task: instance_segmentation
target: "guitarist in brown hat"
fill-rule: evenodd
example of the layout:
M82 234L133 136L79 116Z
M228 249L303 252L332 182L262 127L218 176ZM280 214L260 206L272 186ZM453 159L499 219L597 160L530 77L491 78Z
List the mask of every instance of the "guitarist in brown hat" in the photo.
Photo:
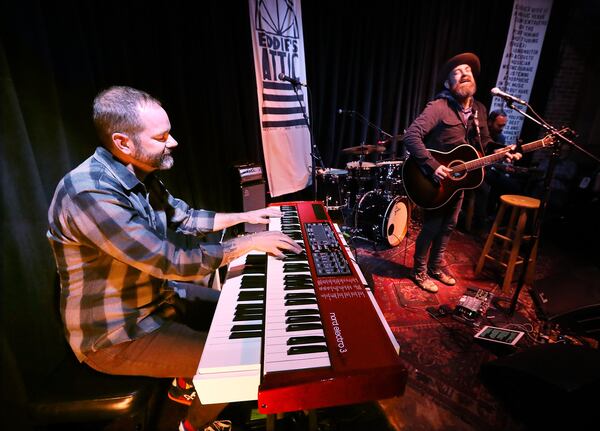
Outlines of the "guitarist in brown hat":
M483 154L486 145L492 141L487 125L487 111L483 104L474 99L476 88L475 76L480 73L480 60L474 53L462 53L451 58L445 63L440 72L439 78L444 88L425 108L409 127L404 135L404 143L411 157L431 190L445 187L445 180L451 175L457 175L454 170L437 160L429 150L440 152L448 152L463 144L469 144ZM449 194L447 199L433 202L431 206L423 205L423 225L415 244L413 278L419 287L429 292L437 293L438 287L433 279L448 285L455 285L456 279L443 267L443 257L451 233L456 225L463 198L463 190ZM509 160L519 160L521 153L507 152L505 157ZM419 200L409 194L409 197L419 205Z

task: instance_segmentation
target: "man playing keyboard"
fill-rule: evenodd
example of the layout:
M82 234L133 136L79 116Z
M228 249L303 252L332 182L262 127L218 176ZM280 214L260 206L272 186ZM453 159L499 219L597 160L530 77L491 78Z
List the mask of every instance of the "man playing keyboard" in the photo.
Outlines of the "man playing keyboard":
M301 247L285 233L268 231L231 239L221 243L203 243L197 238L205 233L218 231L240 223L269 223L269 217L281 217L280 209L274 207L241 213L218 213L190 208L188 204L170 195L156 175L157 171L170 169L174 163L172 152L178 143L171 134L169 118L159 101L146 93L129 87L112 87L98 94L94 101L93 119L102 144L93 155L65 176L58 185L49 209L49 228L47 233L54 255L61 282L61 313L70 345L78 359L99 371L110 374L161 377L191 377L195 374L206 338L206 332L193 329L181 322L179 305L184 302L175 287L176 282L197 283L220 267L253 250L265 252L283 259L285 251L299 254ZM229 421L214 421L225 404L203 405L194 397L187 416L180 424L180 430L213 429L228 429ZM189 293L194 297L194 290L216 302L219 293L196 285Z

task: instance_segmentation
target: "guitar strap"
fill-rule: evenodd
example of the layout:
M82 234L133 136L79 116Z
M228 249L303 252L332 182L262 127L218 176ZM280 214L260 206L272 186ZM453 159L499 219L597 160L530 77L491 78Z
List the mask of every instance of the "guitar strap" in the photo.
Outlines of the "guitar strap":
M479 148L481 151L481 155L485 155L485 153L482 144L481 138L480 127L478 117L478 112L475 108L473 111L473 121L476 131Z

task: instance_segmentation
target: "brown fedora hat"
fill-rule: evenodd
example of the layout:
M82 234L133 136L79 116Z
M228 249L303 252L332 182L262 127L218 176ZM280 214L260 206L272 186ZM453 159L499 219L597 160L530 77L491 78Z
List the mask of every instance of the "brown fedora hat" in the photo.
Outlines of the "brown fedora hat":
M480 71L480 60L476 54L469 52L465 52L457 55L451 58L444 64L440 70L439 77L439 81L443 83L448 77L451 71L456 67L462 64L468 64L471 68L474 76L479 75Z

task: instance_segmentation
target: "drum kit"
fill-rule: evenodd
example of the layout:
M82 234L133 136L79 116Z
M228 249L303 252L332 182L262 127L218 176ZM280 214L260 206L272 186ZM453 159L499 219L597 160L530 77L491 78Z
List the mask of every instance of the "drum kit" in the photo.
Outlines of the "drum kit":
M363 156L374 153L382 154L386 148L378 143L378 145L363 145L342 149L343 153L359 156L357 160L348 162L345 169L322 168L317 170L317 197L324 202L325 207L331 211L339 210L344 216L345 224L355 236L391 247L399 245L407 233L411 207L402 184L402 170L403 160L382 160L375 162L365 161Z

